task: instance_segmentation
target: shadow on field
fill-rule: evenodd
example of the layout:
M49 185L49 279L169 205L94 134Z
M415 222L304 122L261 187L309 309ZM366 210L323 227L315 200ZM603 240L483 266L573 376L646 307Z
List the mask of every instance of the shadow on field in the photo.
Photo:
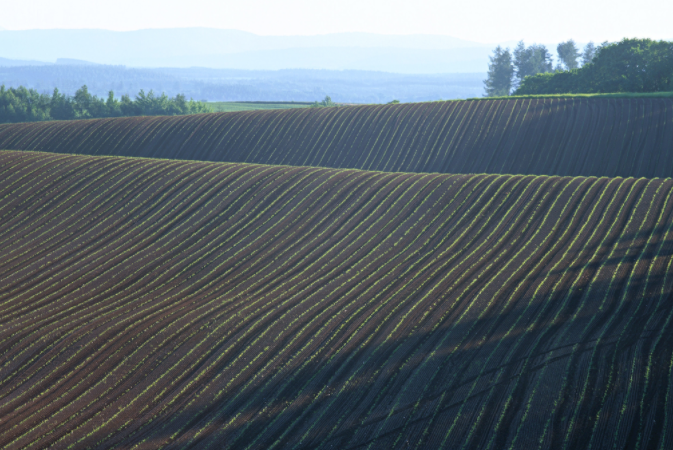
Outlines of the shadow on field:
M478 148L482 153L491 155L488 164L481 163L467 172L578 176L619 177L669 177L667 166L661 163L668 153L668 141L659 134L665 127L667 110L666 101L659 101L612 99L568 99L551 102L547 99L539 99L528 104L527 108L514 113L506 128L493 127ZM456 152L474 160L474 145Z
M244 389L247 380L236 380L228 396L209 401L206 394L194 405L167 413L137 435L113 438L113 444L127 447L145 438L150 447L172 443L168 448L295 449L334 448L436 448L449 433L448 449L465 442L468 448L483 448L489 441L498 448L509 445L523 422L527 430L518 442L543 440L546 448L559 448L566 440L577 445L590 442L600 407L608 406L598 423L610 430L625 428L618 441L628 448L642 431L639 401L648 406L644 413L663 418L665 403L661 391L666 385L673 343L671 327L663 329L666 318L673 308L670 286L664 286L665 271L632 278L627 289L627 270L610 283L610 276L588 285L591 278L576 280L580 268L572 268L558 290L533 298L526 294L514 299L504 295L479 317L457 321L454 313L433 332L405 333L377 347L369 345L359 352L339 352L330 361L321 356L302 368L291 368L273 380L268 376ZM661 419L645 433L646 449L657 442L665 423ZM634 380L623 414L620 391L629 385L629 377ZM649 362L652 366L647 387L643 373ZM569 420L573 414L583 418L570 429ZM535 407L535 413L522 417L527 407ZM656 351L651 362L646 357L648 351Z

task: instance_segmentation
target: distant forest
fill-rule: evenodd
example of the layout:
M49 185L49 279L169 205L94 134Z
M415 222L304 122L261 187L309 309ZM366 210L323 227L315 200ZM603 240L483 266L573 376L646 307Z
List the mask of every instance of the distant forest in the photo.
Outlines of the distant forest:
M86 85L77 90L73 96L65 95L55 88L51 95L40 93L36 90L23 87L13 88L6 88L3 84L0 88L0 123L8 123L99 118L153 115L181 115L210 112L211 110L206 103L192 100L186 100L185 95L179 94L170 99L166 94L156 95L152 91L146 94L142 89L137 95L134 100L128 95L122 95L120 99L116 98L113 91L109 91L107 98L102 98L90 93Z
M533 45L526 47L522 40L512 52L499 46L494 50L489 66L487 78L484 82L485 96L490 97L517 95L617 93L626 92L636 93L673 91L673 42L655 41L648 39L625 39L615 43L605 42L597 46L591 42L580 52L573 40L559 44L557 48L559 59L555 67L550 52L542 45Z
M211 102L230 101L281 101L314 102L329 96L337 103L386 103L396 99L402 102L409 102L476 97L481 95L484 73L467 73L432 75L414 75L367 71L344 71L293 69L275 71L192 68L139 69L121 66L61 64L36 66L3 67L0 58L0 82L7 87L25 87L43 93L51 93L56 86L64 94L72 95L83 85L87 85L89 92L100 97L106 97L111 89L118 95L134 95L142 89L146 91L164 92L169 96L183 94L187 97Z

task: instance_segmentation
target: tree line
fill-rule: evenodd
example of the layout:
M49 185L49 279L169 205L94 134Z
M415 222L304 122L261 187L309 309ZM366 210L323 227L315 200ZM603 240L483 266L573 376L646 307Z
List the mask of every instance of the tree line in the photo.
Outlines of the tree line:
M171 97L180 94L197 99L206 99L210 102L219 101L247 101L251 100L312 102L329 95L340 102L351 103L384 103L396 98L403 102L413 102L437 100L441 98L468 98L481 95L483 76L475 73L431 75L415 74L401 74L367 71L344 71L299 69L272 71L251 71L227 69L179 68L144 69L102 65L98 66L53 65L45 66L1 67L0 83L10 87L22 86L42 92L51 93L56 85L61 93L72 95L85 83L90 93L105 98L112 89L117 97L127 93L132 99L140 89L164 92Z
M189 100L183 95L179 94L171 98L164 94L157 95L151 90L146 94L142 89L133 100L127 95L122 95L120 99L116 98L113 91L109 91L108 98L102 98L90 93L86 85L77 90L74 96L69 96L61 93L55 88L52 95L41 93L34 89L28 89L22 86L15 88L6 88L3 84L0 88L0 123L11 123L56 120L67 120L134 116L153 115L182 115L211 112L211 110L205 102Z
M557 46L557 51L559 58L557 65L553 67L553 59L544 45L533 45L526 47L522 40L512 52L507 48L497 47L491 56L487 78L484 82L485 96L490 97L513 95L527 95L577 93L652 92L673 91L673 42L655 41L648 39L626 39L615 43L605 42L597 46L592 42L588 43L581 52L572 39Z

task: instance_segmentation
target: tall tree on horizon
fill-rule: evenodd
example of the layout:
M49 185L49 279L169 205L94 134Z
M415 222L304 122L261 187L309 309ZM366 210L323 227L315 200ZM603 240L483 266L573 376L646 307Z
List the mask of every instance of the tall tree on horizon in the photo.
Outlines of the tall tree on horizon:
M525 77L542 73L553 72L553 60L551 55L547 48L541 44L536 44L526 47L522 39L517 45L513 53L513 62L515 73L515 86L517 87L521 84Z
M582 65L587 65L585 64L591 63L596 54L597 49L595 45L591 40L584 48L582 55Z
M502 49L502 46L497 46L493 53L493 56L489 56L490 61L487 78L484 82L485 92L485 97L509 96L512 86L512 79L514 72L514 68L512 62L512 57L509 48Z
M557 48L557 52L565 70L570 70L575 69L579 67L578 60L580 53L573 39L571 39L565 42L558 44Z

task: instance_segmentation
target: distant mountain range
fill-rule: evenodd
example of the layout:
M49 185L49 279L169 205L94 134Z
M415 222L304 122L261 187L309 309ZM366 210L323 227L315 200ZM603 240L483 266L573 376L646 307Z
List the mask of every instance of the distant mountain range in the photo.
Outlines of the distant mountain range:
M211 101L312 101L321 100L328 94L334 101L348 103L383 103L395 99L405 102L476 97L482 95L485 73L447 74L399 74L370 71L341 71L300 69L269 71L259 71L227 69L181 68L133 68L88 63L84 61L59 59L58 64L10 66L0 61L0 84L10 87L24 86L49 94L57 87L61 92L71 95L83 85L87 85L91 93L104 97L112 89L117 97L123 94L135 96L141 89L169 95L184 94L189 98Z
M42 61L26 60L19 60L4 58L0 57L0 67L7 67L30 66L43 66L49 64Z
M485 72L494 45L467 41L448 36L428 35L381 35L366 33L342 33L313 36L262 36L242 31L201 28L181 28L177 29L153 29L124 32L101 30L50 30L0 31L0 65L17 65L6 60L30 60L50 64L59 59L80 60L94 63L135 67L200 67L257 70L301 69L368 70L402 73L464 73Z

